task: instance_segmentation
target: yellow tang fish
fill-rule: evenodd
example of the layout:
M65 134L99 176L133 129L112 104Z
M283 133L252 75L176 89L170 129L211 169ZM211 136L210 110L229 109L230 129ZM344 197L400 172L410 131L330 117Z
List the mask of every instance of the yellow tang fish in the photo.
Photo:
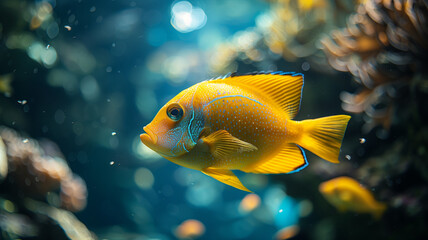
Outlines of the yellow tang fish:
M372 214L374 218L379 219L382 215L386 208L386 205L375 200L371 192L364 188L360 183L353 179L349 177L338 177L331 180L321 183L319 187L320 191L328 201L340 211L351 211L359 213L368 213Z
M299 110L303 85L303 75L298 73L272 72L263 72L259 73L238 76L232 75L199 83L181 92L161 108L151 123L144 127L145 134L140 135L142 142L147 146L172 162L185 167L198 170L226 184L245 191L249 191L234 174L231 170L240 170L246 172L268 174L290 173L299 171L308 165L303 148L307 149L328 161L338 163L338 157L343 136L350 117L345 115L340 115L301 121L292 121Z

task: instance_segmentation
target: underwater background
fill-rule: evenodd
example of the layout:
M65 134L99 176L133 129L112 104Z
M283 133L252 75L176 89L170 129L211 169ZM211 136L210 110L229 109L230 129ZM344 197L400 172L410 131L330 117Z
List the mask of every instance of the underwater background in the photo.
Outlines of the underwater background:
M322 0L318 1L266 0L173 1L135 0L0 0L0 239L322 239L428 239L428 68L428 2L423 0ZM260 71L303 72L305 79L301 109L296 119L300 120L347 113L352 116L343 141L339 164L328 163L307 151L309 166L299 173L275 175L236 174L254 193L243 192L223 184L199 172L181 167L166 160L143 145L139 136L161 107L176 94L198 82L234 72L244 73ZM386 205L386 210L380 215L354 207L366 204L349 197L349 189L339 190L336 201L347 201L345 208L332 204L320 190L320 183L346 175L359 182L373 200Z

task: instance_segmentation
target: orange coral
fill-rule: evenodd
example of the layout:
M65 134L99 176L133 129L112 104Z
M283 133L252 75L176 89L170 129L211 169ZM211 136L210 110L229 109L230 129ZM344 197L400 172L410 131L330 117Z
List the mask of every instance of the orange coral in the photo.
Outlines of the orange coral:
M347 28L340 31L335 31L321 41L325 53L331 66L337 70L351 73L357 83L363 87L357 94L343 93L341 97L343 103L342 108L348 112L359 113L365 112L368 122L364 127L365 131L370 131L375 125L382 125L386 130L390 127L394 110L394 102L397 90L411 82L417 74L423 72L427 61L428 40L427 42L428 28L426 21L428 14L428 7L424 1L402 0L387 0L383 1L377 0L368 0L359 6L356 13L349 17Z

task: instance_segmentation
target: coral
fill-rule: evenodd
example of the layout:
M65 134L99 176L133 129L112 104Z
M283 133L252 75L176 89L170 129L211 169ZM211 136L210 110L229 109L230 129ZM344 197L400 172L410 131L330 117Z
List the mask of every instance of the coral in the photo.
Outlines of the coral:
M354 113L365 113L367 117L363 131L368 132L377 125L381 125L386 129L390 128L397 105L396 102L402 94L403 87L407 88L423 75L426 83L426 66L428 62L428 25L426 21L428 14L428 6L426 1L395 0L391 1L367 0L357 8L357 12L349 17L346 29L333 31L330 35L321 40L322 45L331 66L337 70L352 73L354 80L362 87L357 93L353 94L345 92L341 95L343 110Z
M85 208L87 199L87 191L85 181L73 173L52 142L39 142L33 139L22 137L12 129L0 127L0 183L1 187L0 196L0 206L0 225L4 234L12 238L38 235L43 236L41 226L47 223L41 218L34 217L34 215L45 215L54 220L64 230L66 235L72 239L82 239L78 236L86 236L90 233L83 224L78 221L69 211L77 212ZM31 214L27 215L29 210Z
M330 1L326 0L316 1L299 1L278 0L270 2L270 10L258 16L255 27L249 28L247 30L238 32L230 40L223 43L218 46L211 59L211 70L216 73L222 73L236 70L236 61L239 60L245 62L257 63L264 70L272 67L281 55L286 60L292 62L301 59L307 59L311 62L312 66L318 67L319 70L325 70L325 61L323 61L324 56L319 51L318 44L320 36L338 25L352 10L354 5L354 1Z
M83 179L76 175L72 175L62 181L61 182L61 191L60 195L61 201L61 206L71 211L79 211L83 209L86 205L87 191L85 183Z
M5 143L7 150L9 170L8 176L9 180L8 184L16 187L15 189L23 194L33 197L39 198L43 198L50 192L61 189L61 205L67 209L73 211L81 211L86 205L86 200L87 194L85 182L79 177L73 174L65 161L57 156L51 156L45 155L43 150L35 139L21 138L17 133L10 129L2 128L0 131L0 135Z

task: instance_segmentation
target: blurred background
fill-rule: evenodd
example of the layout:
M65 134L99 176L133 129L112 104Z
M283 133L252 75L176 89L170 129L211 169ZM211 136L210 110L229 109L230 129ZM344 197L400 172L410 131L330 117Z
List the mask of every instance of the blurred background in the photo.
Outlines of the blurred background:
M0 8L0 239L299 239L423 239L427 237L428 191L428 74L428 2L423 0L307 0L160 1L148 0L1 0ZM309 167L299 173L287 175L237 174L254 193L243 192L218 182L198 172L175 165L145 147L139 139L143 126L150 122L160 107L182 90L198 82L232 72L274 71L301 72L306 76L299 120L338 114L352 115L343 143L340 164L331 164L308 152ZM332 179L344 184L333 184L334 191L328 192L318 186ZM342 180L341 176L347 176L357 182L356 186Z

